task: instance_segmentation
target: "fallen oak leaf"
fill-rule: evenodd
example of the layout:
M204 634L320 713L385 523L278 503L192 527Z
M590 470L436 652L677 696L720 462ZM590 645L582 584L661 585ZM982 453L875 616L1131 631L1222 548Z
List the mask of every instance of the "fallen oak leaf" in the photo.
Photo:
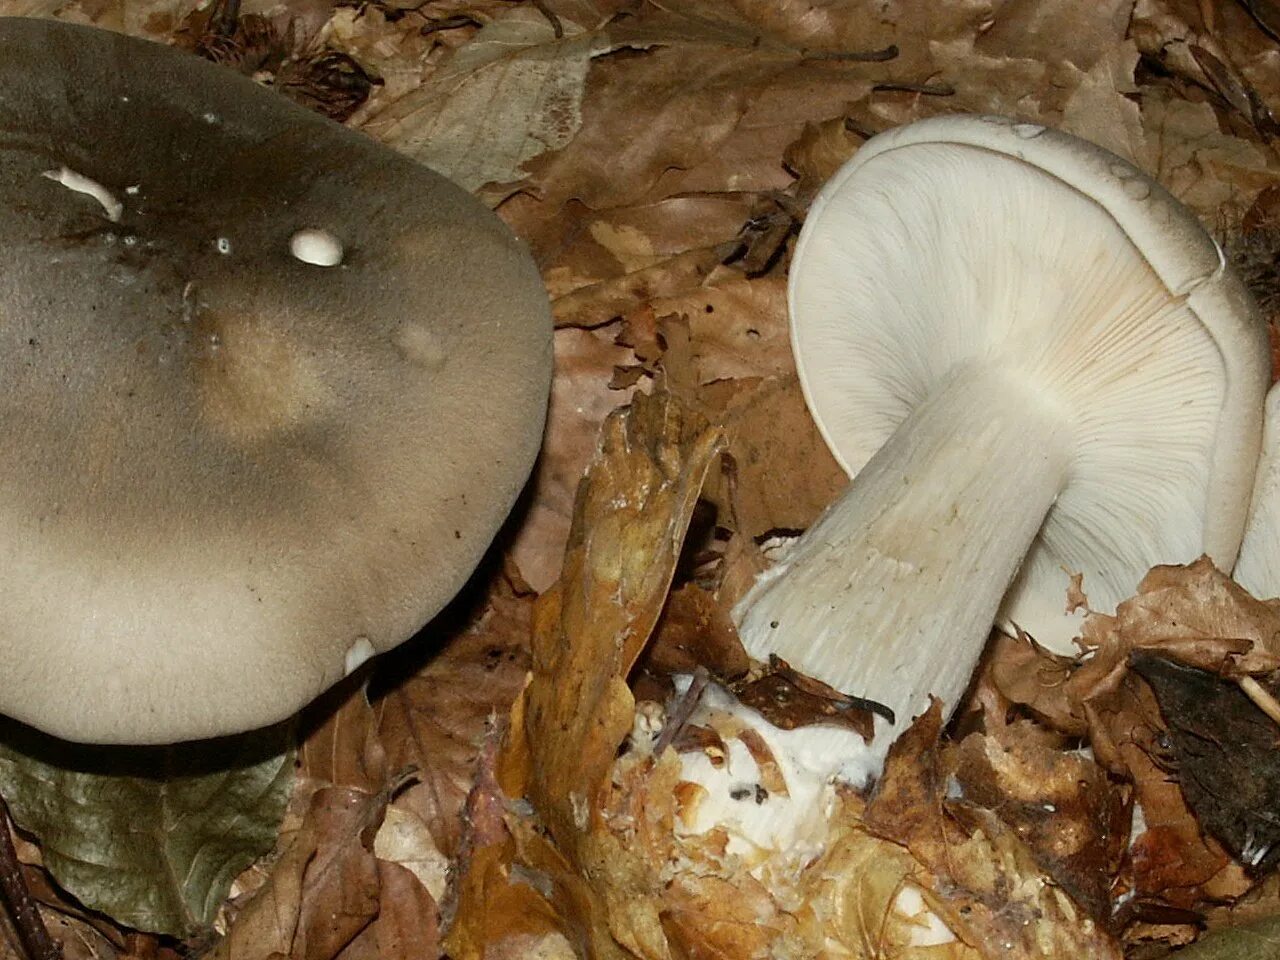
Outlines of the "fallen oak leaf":
M209 957L213 960L266 960L277 956L300 960L333 960L378 914L380 885L376 860L369 848L387 801L387 793L370 794L344 787L327 787L314 793L303 825L272 870L266 882L236 915L226 934Z

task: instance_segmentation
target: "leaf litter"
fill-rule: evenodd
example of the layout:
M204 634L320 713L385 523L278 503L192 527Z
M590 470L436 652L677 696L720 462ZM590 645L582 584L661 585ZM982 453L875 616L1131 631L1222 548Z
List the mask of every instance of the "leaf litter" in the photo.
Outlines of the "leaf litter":
M775 702L781 694L736 645L727 611L766 562L768 544L808 525L846 481L806 414L788 347L784 291L790 240L817 188L870 134L934 113L989 110L1062 127L1136 161L1202 216L1268 306L1279 300L1276 129L1280 74L1273 5L1192 0L961 0L929 5L761 0L499 0L214 2L197 8L190 0L3 0L0 12L92 23L195 49L442 170L483 197L530 244L554 302L558 369L545 452L520 514L463 601L426 635L304 714L297 760L272 760L280 785L297 767L287 808L252 810L276 848L233 879L223 872L163 925L142 919L165 885L112 901L104 884L70 882L53 838L77 829L64 804L16 811L24 872L70 957L217 953L230 957L663 957L1150 957L1186 943L1186 956L1277 956L1273 823L1275 729L1256 706L1280 667L1280 609L1244 593L1204 563L1156 570L1114 616L1090 616L1078 659L1051 656L1027 638L998 638L951 731L926 713L898 745L875 794L830 797L828 843L788 878L742 867L726 833L690 833L683 825L698 802L680 758L749 752L767 792L789 788L776 757L724 716L708 720L672 684L671 673L703 669L707 685L746 677ZM227 864L262 855L262 840L234 847ZM838 695L798 711L804 723L839 702Z

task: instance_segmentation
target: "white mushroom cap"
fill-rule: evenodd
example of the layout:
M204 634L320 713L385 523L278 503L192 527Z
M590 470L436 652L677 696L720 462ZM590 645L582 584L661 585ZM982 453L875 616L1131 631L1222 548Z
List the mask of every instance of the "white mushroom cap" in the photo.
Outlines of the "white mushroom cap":
M443 178L234 74L160 45L74 25L0 18L0 238L0 448L5 466L0 473L0 711L59 736L93 742L167 742L232 733L283 719L368 657L410 637L448 601L471 573L518 495L539 448L551 373L551 316L541 281L526 251L485 207Z
M827 441L855 481L738 606L743 641L756 657L772 652L838 689L885 703L896 713L898 731L936 695L952 710L962 694L998 611L1053 649L1070 652L1076 623L1065 614L1070 573L1081 572L1092 608L1106 610L1131 593L1149 566L1209 555L1229 566L1239 546L1261 435L1261 403L1269 366L1266 336L1247 295L1195 218L1139 170L1100 149L1064 134L997 118L949 117L925 121L873 138L823 189L808 216L794 255L789 285L793 347L809 406ZM874 774L889 739L881 736L856 776Z
M1273 386L1267 394L1263 449L1257 472L1248 524L1233 575L1236 581L1258 598L1280 597L1280 386Z
M1058 404L1073 434L1070 471L1002 608L1002 616L1058 652L1071 653L1079 617L1064 614L1070 573L1079 572L1092 609L1110 612L1153 564L1187 562L1204 553L1229 570L1240 542L1261 432L1260 398L1267 381L1265 330L1246 292L1194 215L1136 168L1099 147L1056 131L995 117L953 116L915 123L876 137L829 183L814 205L796 253L791 282L793 344L810 408L834 455L855 476L916 403L953 368L975 358L996 358Z

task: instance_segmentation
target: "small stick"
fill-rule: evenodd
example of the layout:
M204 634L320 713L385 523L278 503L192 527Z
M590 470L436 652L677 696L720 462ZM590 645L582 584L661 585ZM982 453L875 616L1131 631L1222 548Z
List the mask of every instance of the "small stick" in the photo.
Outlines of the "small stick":
M676 737L692 716L710 679L708 671L699 665L694 671L689 688L674 706L663 729L653 747L654 755L660 757L667 747L673 743Z
M894 44L881 49L861 51L817 51L806 48L799 51L801 57L806 60L817 60L851 62L868 62L872 63L885 62L895 59L899 54L899 48Z
M10 915L23 950L29 960L59 960L62 951L52 940L25 883L10 832L10 820L5 802L0 797L0 895Z
M564 29L561 21L557 14L546 5L545 0L531 0L532 4L536 10L546 18L552 27L555 40L563 39L564 35Z
M1251 676L1245 676L1238 681L1238 685L1254 704L1276 723L1280 726L1280 704L1272 694Z

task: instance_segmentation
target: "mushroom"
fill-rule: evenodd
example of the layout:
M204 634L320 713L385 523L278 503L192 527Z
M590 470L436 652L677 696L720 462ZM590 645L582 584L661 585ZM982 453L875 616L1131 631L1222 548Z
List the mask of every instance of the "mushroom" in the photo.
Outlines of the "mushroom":
M858 783L877 773L891 739L936 697L951 711L962 694L998 614L1057 651L1069 650L1075 624L1065 613L1069 573L1080 573L1092 607L1104 611L1129 594L1152 564L1189 561L1204 553L1228 569L1238 549L1260 441L1268 352L1265 333L1245 290L1192 214L1131 164L1069 135L1000 118L953 116L923 121L874 137L828 183L812 206L794 253L789 290L793 348L807 402L827 442L854 481L742 600L735 612L746 649L758 658L773 653L836 689L886 704L897 720L877 719L878 734L869 749L845 731L830 730L812 751L839 760L843 777Z
M551 373L551 325L547 298L530 255L491 212L446 179L223 68L151 42L57 22L4 17L0 22L0 242L6 256L0 276L0 445L4 452L0 550L0 712L61 737L95 743L168 743L253 729L285 718L366 660L413 635L450 600L471 573L516 500L540 446Z
M1251 509L1233 578L1257 598L1272 598L1280 595L1280 387L1273 386L1266 396L1263 448L1253 492Z

